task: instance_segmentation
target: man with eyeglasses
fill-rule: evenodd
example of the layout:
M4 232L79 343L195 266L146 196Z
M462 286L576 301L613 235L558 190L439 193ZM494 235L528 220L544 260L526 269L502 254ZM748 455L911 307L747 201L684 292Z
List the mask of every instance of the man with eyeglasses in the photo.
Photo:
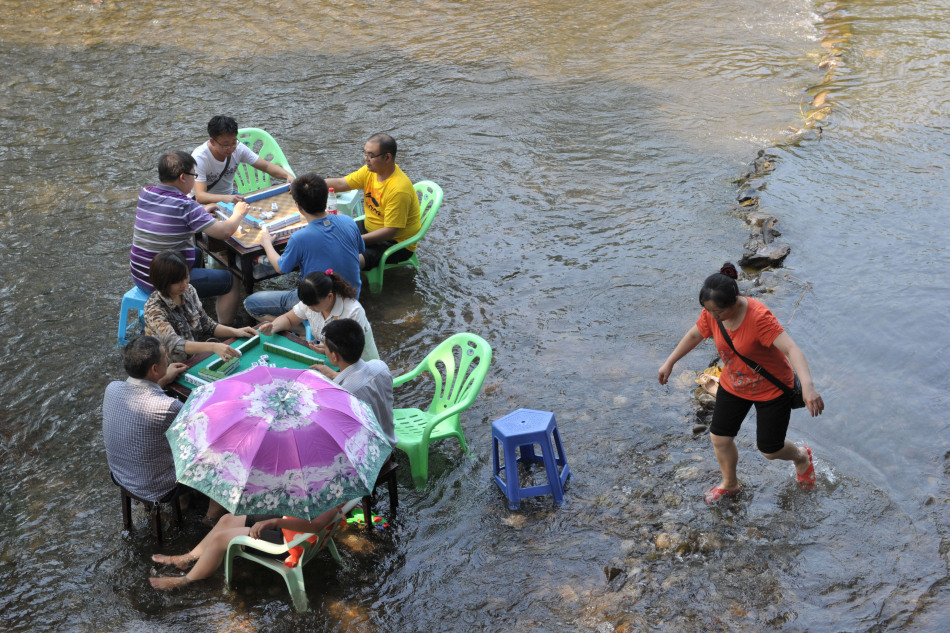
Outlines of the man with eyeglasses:
M197 164L194 192L195 199L202 204L214 202L236 203L245 199L234 191L234 179L236 171L241 164L247 164L276 178L292 183L294 177L283 168L261 158L245 145L237 141L238 125L233 117L217 115L208 122L209 139L192 152Z
M364 166L343 178L331 178L326 180L328 186L339 192L362 188L364 195L365 220L358 223L366 248L361 258L361 268L368 270L377 267L384 252L390 247L415 235L421 227L420 203L412 183L395 162L397 148L396 141L388 134L376 133L364 143L363 152ZM387 263L398 263L409 259L417 247L413 244L398 251L388 258Z
M230 326L234 321L241 296L241 287L230 271L194 267L197 254L194 236L199 231L217 239L226 239L234 233L247 212L247 205L243 202L236 204L233 215L225 221L218 221L211 214L216 202L203 206L186 195L193 189L195 181L195 160L191 154L180 150L163 154L158 161L159 185L144 187L139 194L130 253L130 268L135 285L148 294L155 291L148 274L153 257L162 251L171 250L180 252L192 270L190 275L191 281L200 298L216 297L217 322Z

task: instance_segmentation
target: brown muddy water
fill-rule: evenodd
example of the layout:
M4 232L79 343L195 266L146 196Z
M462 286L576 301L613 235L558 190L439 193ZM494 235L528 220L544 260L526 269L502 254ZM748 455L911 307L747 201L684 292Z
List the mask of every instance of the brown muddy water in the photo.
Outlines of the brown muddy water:
M947 212L950 141L948 0L760 3L749 0L507 1L281 2L221 4L6 0L0 7L0 277L0 385L0 628L9 631L941 631L950 620L948 512ZM312 612L296 615L279 578L245 568L229 593L221 575L172 595L157 594L147 584L155 548L139 508L132 533L123 533L117 490L109 480L100 430L103 386L123 375L115 339L118 305L130 282L127 259L137 189L154 181L158 153L201 143L206 120L220 112L273 133L296 171L339 176L356 167L364 137L383 129L398 138L400 166L415 180L433 179L446 190L442 210L420 250L421 270L388 274L382 295L363 297L382 356L400 374L454 331L476 331L496 352L484 392L462 419L471 456L450 441L432 448L430 485L417 492L402 469L399 513L389 529L342 537L343 567L317 560L306 569ZM698 314L697 293L704 276L740 256L748 230L735 208L739 178L762 148L774 154L776 170L750 183L792 249L774 289L763 297L805 351L828 409L820 419L794 414L789 436L814 448L819 482L814 493L801 493L787 464L771 464L755 454L751 419L739 439L744 497L738 502L707 508L700 494L718 479L707 436L693 433L695 375L716 353L708 343L680 362L668 387L656 384L656 369ZM564 508L538 497L512 513L491 481L490 422L521 406L555 411L573 474ZM184 552L202 536L193 522L165 545L168 552ZM421 386L396 393L399 406L419 406L427 397Z

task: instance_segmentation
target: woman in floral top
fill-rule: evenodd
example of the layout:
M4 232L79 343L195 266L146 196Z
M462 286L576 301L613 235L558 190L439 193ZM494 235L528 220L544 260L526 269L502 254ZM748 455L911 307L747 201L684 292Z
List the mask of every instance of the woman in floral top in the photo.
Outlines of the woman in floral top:
M144 308L145 324L145 333L160 338L172 361L182 362L189 356L197 353L212 352L226 360L240 353L228 345L214 340L235 337L252 337L258 333L251 327L235 328L217 323L207 315L194 287L190 285L190 271L185 259L177 251L163 251L153 258L149 270L151 284L156 288L147 301Z

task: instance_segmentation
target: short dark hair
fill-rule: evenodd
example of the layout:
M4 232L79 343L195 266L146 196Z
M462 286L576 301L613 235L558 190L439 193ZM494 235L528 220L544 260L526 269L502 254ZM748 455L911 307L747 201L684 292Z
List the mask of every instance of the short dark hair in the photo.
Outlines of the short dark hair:
M177 181L182 174L191 172L197 163L191 154L181 150L177 150L162 155L159 159L158 164L158 174L160 183L173 183Z
M234 118L224 115L215 115L209 122L207 128L209 137L216 139L218 137L225 134L229 135L238 133L238 125Z
M389 134L380 132L372 135L367 141L370 142L374 142L378 143L380 153L383 154L389 153L395 158L397 151L397 143Z
M324 299L332 292L341 297L355 299L357 295L356 290L350 285L336 272L327 273L322 271L313 271L298 281L298 299L307 306L315 305Z
M326 210L328 194L328 189L325 179L314 173L307 173L293 181L290 187L290 193L299 208L310 215L317 215L322 213Z
M719 308L729 308L736 304L740 292L737 284L738 272L732 263L726 262L719 272L707 277L699 294L699 301L701 306L705 307L705 302L711 300Z
M152 259L149 270L150 283L165 297L169 297L168 291L171 286L184 280L190 273L189 267L184 257L177 251L170 250L158 253Z
M361 358L365 344L365 335L359 323L352 319L344 318L328 322L323 330L324 342L327 348L341 356L345 362L351 364L356 362Z
M161 362L164 351L161 343L157 337L141 335L134 338L126 345L123 355L124 368L131 378L144 379L152 366Z

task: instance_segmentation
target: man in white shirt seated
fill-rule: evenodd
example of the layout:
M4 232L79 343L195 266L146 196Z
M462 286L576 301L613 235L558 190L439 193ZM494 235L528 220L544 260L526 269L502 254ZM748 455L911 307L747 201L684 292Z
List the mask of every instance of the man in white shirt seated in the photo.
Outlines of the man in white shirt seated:
M310 368L318 370L359 399L370 405L391 445L395 446L398 440L395 433L393 418L393 379L388 367L383 361L377 359L368 361L361 360L361 356L364 346L364 335L361 327L355 320L344 318L328 322L323 330L325 350L329 363L339 367L341 371L337 372L324 365L315 365Z
M192 152L197 164L194 191L196 201L202 204L222 202L236 203L245 199L235 192L234 187L235 174L240 164L247 164L276 178L293 183L294 177L283 168L261 158L245 145L237 141L238 127L234 118L217 114L208 123L209 140L204 143Z

